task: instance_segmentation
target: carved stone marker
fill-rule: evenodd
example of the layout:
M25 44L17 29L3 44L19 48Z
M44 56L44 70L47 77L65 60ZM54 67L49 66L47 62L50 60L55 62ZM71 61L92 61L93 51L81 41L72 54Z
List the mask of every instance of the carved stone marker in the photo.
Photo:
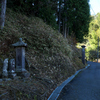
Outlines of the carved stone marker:
M22 40L22 38L19 38L19 41L16 43L11 45L15 47L16 47L16 71L17 75L20 75L25 77L29 77L30 75L26 69L25 68L25 48L27 45L27 43L24 43Z
M8 76L8 70L7 72L8 66L8 58L6 58L3 63L3 69L2 76L3 78L7 78Z
M83 45L82 47L81 45L82 49L82 62L85 66L85 47L87 47Z
M9 62L9 78L15 78L16 75L15 70L15 59L11 59Z

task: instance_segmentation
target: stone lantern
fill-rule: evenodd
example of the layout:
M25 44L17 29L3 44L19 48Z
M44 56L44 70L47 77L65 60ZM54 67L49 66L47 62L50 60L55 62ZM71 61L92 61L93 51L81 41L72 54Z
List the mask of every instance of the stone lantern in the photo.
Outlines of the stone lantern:
M85 66L85 47L87 47L83 45L82 47L81 45L82 49L82 62Z
M12 44L12 46L16 48L16 71L17 75L24 75L26 77L28 75L29 77L29 74L27 74L29 72L25 69L25 48L27 45L27 43L24 43L22 40L22 38L19 38L19 41L16 43Z

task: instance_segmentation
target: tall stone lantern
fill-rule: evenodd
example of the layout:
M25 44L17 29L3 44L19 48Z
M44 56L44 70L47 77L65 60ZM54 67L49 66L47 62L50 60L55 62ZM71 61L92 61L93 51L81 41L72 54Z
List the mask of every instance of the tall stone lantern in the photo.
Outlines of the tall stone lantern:
M82 62L85 66L85 47L87 47L83 45L82 47L81 45L82 49Z
M25 48L27 45L27 43L24 43L22 40L22 38L19 38L19 41L16 43L12 44L12 46L16 48L16 73L20 75L24 74L23 75L25 76L27 72L27 70L25 68Z

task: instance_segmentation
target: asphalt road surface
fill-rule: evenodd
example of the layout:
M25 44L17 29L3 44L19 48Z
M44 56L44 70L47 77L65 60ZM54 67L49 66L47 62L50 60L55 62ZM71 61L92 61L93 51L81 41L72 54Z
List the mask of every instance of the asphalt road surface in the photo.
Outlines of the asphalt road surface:
M85 70L81 72L69 83L65 86L60 95L58 99L56 100L100 100L100 64L98 63L92 62L88 62L90 65L90 67L89 67Z

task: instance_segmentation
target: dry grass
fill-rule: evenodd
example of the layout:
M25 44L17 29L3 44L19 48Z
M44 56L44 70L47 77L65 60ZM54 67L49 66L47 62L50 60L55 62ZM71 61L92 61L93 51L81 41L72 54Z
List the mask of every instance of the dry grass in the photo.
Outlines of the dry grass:
M49 25L47 25L40 19L36 17L34 17L28 18L27 16L20 14L14 12L9 9L7 9L7 11L5 25L4 29L0 31L1 36L0 37L0 58L4 60L6 58L10 58L8 59L15 58L15 54L14 47L13 49L10 45L18 41L18 38L22 38L24 42L25 42L29 45L28 46L26 49L26 57L29 63L30 67L29 69L27 66L26 66L29 71L31 74L30 79L27 79L22 81L22 79L10 81L6 83L7 82L3 82L9 94L10 96L12 92L12 99L16 97L17 98L25 100L25 97L30 100L32 99L32 100L37 98L38 99L46 100L51 93L56 87L56 86L60 84L70 76L76 72L76 70L83 68L84 66L81 62L78 57L80 57L81 56L78 50L71 42L66 39L64 39L62 35L57 31L52 29ZM13 94L13 93L15 89L15 94ZM24 87L27 86L27 88ZM26 96L25 94L26 92ZM30 97L29 95L30 93Z

